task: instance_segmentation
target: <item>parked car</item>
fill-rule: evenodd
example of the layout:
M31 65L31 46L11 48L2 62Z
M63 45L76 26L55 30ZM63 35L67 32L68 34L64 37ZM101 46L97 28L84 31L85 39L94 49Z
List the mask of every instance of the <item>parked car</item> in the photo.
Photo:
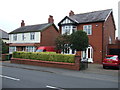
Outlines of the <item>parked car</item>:
M41 46L35 51L38 52L57 52L57 50L55 50L55 46Z
M119 68L120 64L120 58L119 60L118 55L107 55L103 61L103 68L105 69L107 67L115 67Z

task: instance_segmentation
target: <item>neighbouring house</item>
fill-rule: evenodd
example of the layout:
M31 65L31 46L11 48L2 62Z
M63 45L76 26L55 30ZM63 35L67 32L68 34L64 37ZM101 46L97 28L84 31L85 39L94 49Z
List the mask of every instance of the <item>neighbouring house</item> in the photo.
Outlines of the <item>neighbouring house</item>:
M114 20L113 13L112 9L106 9L108 10L103 10L91 12L78 14L74 14L74 12L72 11L70 11L69 16L65 16L58 24L60 31L61 35L62 34L68 33L66 34L69 35L76 31L77 30L82 30L86 32L89 38L89 47L85 50L87 51L82 51L81 55L81 59L84 60L86 57L88 60L88 62L98 63L102 63L102 61L106 54L107 54L108 44L115 44L115 31L116 29ZM75 53L70 49L68 49L66 53L66 54L70 54Z
M59 32L56 26L55 27L53 16L50 15L48 19L48 23L33 25L31 25L25 26L24 20L22 20L21 25L21 27L16 29L13 31L9 33L9 43L10 41L9 48L9 53L11 53L15 51L20 51L33 52L40 46L55 46L55 40L57 36L58 38Z
M9 42L9 36L7 32L1 29L0 30L0 37L3 41L4 43L8 44Z

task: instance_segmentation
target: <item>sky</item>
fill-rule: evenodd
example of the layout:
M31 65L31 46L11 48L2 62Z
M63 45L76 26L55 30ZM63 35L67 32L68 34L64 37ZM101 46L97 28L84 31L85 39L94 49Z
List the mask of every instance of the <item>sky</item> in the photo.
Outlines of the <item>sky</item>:
M26 21L25 22L25 25L30 25L46 23L48 22L48 19L49 15L52 15L54 19L54 23L57 25L64 17L69 15L70 10L74 11L75 14L77 14L89 12L108 9L113 9L113 14L116 26L117 32L116 31L116 36L118 36L118 4L119 0L0 0L0 29L1 29L9 33L10 32L20 27L21 21L22 20Z

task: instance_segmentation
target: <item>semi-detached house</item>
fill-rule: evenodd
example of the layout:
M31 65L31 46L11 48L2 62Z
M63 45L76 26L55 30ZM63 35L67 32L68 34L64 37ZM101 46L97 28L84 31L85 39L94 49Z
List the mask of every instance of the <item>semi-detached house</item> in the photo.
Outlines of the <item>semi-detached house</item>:
M77 30L82 30L86 32L89 38L89 46L86 50L81 53L81 59L89 58L88 59L89 62L97 63L101 63L106 54L107 54L108 44L115 44L115 30L116 30L113 16L113 12L112 9L106 9L108 10L103 10L91 12L79 14L74 14L74 12L72 11L70 11L69 16L65 16L58 24L60 31L61 34L63 34L67 33L69 35L76 31ZM66 54L70 54L75 53L71 50L69 49L66 49Z
M39 24L35 25L29 25L25 26L24 20L22 20L21 25L21 27L16 29L9 33L9 43L10 41L9 48L9 53L11 53L15 51L22 51L33 52L40 46L55 46L55 40L57 36L58 38L59 33L57 27L55 26L53 16L50 15L48 19L48 23Z

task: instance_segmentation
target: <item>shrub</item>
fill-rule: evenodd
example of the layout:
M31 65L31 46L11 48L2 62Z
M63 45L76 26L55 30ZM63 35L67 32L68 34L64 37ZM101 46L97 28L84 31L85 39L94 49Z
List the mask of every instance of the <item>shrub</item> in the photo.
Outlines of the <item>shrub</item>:
M75 56L73 55L69 55L59 54L47 52L42 53L44 52L13 52L13 57L16 58L28 59L39 60L48 61L61 62L74 63L75 62L74 59Z

